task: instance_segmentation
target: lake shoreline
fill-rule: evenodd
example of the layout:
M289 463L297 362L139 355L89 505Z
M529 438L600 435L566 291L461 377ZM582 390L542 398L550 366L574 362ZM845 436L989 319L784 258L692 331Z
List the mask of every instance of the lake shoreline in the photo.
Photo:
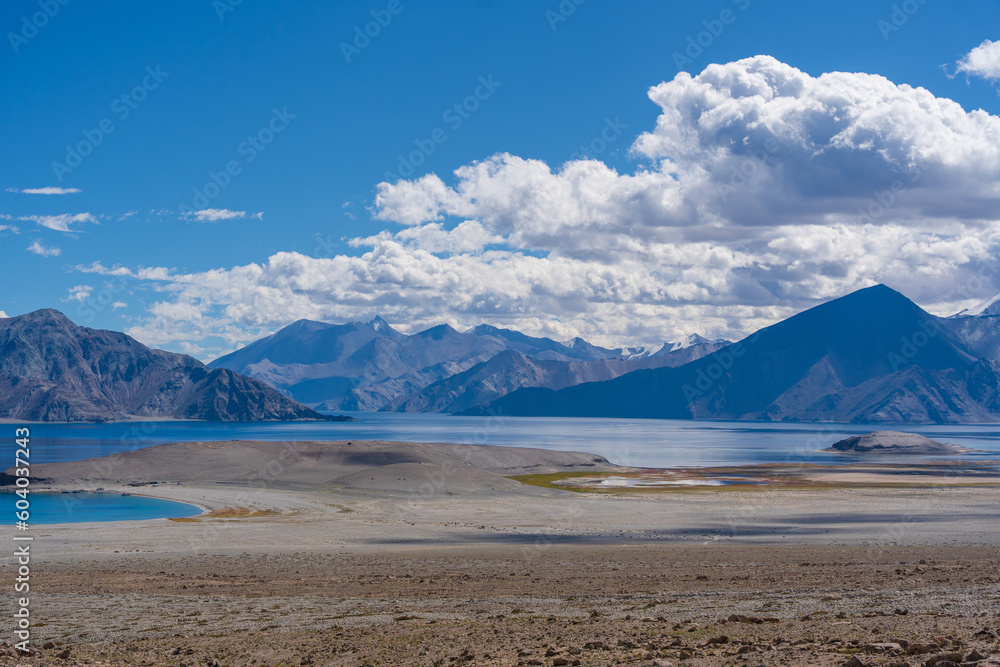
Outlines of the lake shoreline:
M619 465L657 468L718 466L789 462L838 463L849 461L838 454L821 451L843 438L868 432L870 426L843 424L787 424L711 421L533 418L482 418L410 413L347 413L359 421L335 423L291 422L286 423L132 422L116 424L39 424L32 427L33 463L79 460L174 442L243 440L296 441L400 441L528 447L562 451L581 450L598 454ZM932 438L988 451L959 457L965 460L1000 457L1000 428L993 426L972 427L960 426L944 427L916 426L911 429Z

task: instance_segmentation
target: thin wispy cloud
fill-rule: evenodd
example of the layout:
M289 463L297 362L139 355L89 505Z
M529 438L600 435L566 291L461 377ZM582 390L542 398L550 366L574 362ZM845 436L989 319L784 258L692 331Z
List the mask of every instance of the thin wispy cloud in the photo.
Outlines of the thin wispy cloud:
M18 218L23 221L31 221L42 227L61 232L78 232L79 230L73 227L73 225L88 223L98 224L96 217L89 213L81 213L77 214L41 215L25 216Z
M82 190L78 188L67 188L48 186L49 187L33 188L7 188L7 192L42 195L63 195L80 193Z
M61 249L57 247L43 245L43 243L36 239L27 247L28 251L43 257L48 257L57 256L61 253Z
M225 209L202 209L191 214L198 222L215 222L227 220L246 218L246 211L240 211Z

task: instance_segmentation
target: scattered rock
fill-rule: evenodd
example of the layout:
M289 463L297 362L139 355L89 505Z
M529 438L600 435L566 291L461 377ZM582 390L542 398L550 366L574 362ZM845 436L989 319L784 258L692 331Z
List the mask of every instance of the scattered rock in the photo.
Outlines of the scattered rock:
M907 651L910 655L920 655L930 653L939 649L939 645L935 643L913 643L908 646Z
M903 647L899 643L893 642L880 642L866 645L865 647L865 651L871 653L897 651L902 651Z
M962 662L964 657L961 653L954 652L942 653L932 656L924 662L925 667L952 667L947 663L953 663L956 665Z

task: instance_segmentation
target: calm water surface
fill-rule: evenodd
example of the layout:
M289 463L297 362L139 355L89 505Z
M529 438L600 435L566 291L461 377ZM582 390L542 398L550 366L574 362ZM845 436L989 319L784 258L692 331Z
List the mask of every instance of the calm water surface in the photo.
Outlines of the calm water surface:
M885 427L845 424L777 424L740 422L581 418L467 417L433 414L380 413L347 413L361 421L353 423L227 423L143 422L91 425L31 424L31 463L78 460L170 442L244 440L382 440L482 444L582 451L603 455L616 464L645 467L710 466L781 462L850 463L851 457L817 451L845 437ZM919 426L897 427L939 440L988 451L956 457L968 460L1000 458L1000 425L978 426ZM0 427L10 429L8 440L13 447L13 424Z

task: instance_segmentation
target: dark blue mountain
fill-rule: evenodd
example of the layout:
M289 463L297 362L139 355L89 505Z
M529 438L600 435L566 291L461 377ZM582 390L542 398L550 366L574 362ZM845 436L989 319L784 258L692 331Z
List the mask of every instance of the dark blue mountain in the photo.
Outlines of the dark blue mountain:
M635 371L612 380L577 385L556 391L536 388L523 388L487 405L470 409L463 414L499 412L509 415L580 416L808 421L842 421L866 423L965 423L998 421L1000 412L997 390L1000 380L994 359L979 359L949 322L931 315L894 290L880 284L815 307L765 329L705 357L679 367Z

